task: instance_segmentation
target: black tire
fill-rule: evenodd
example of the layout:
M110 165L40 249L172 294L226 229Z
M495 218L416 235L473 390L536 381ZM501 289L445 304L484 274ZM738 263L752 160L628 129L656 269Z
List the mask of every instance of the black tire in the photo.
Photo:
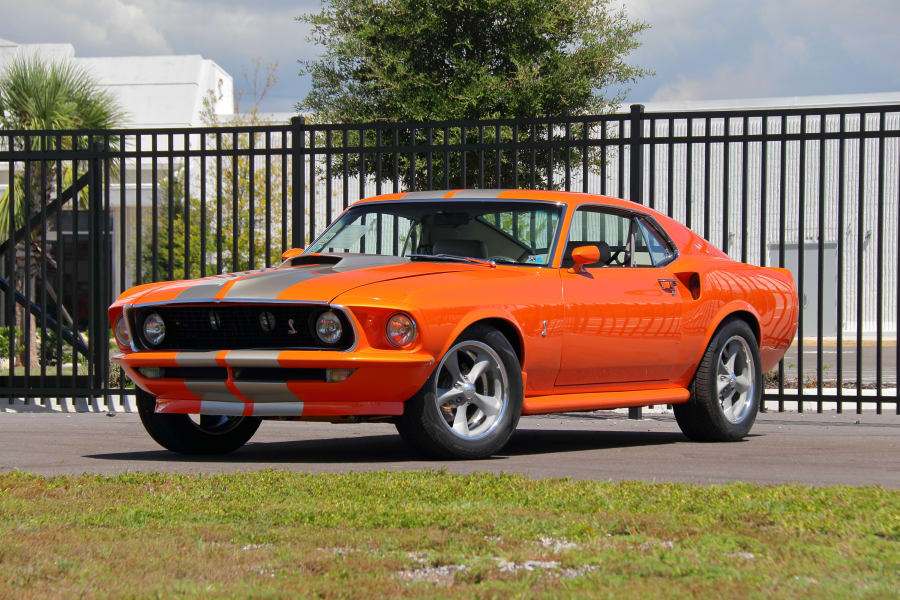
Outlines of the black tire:
M260 418L248 417L231 417L201 416L199 424L193 421L189 414L161 414L155 412L156 398L143 390L138 390L137 397L138 412L142 423L149 434L155 441L168 450L181 454L196 455L219 455L229 453L243 446L255 433L261 422Z
M691 440L701 442L722 442L739 441L748 434L755 420L762 397L763 385L757 339L749 326L744 320L734 319L725 322L713 336L704 354L690 387L691 398L687 403L673 405L676 421L684 434ZM752 378L739 411L728 412L738 405L737 400L733 404L728 400L741 393L735 380L746 375ZM728 375L719 372L728 369L726 360L721 363L723 357L738 354L732 362L732 376L724 391L725 401L721 400L718 388L720 375L728 380ZM749 355L753 364L740 364L743 354ZM726 343L730 349L725 350Z
M422 387L405 405L404 414L394 421L402 438L411 446L429 455L442 458L465 459L484 458L497 452L506 444L516 427L521 413L523 394L521 367L515 352L507 339L499 330L483 325L473 325L459 336ZM496 413L491 415L463 391L459 391L460 406L448 409L448 405L438 406L437 395L438 384L448 386L449 367L445 368L446 361L455 359L461 373L466 376L472 371L466 371L467 360L472 357L479 357L497 366L487 366L472 386L471 396L479 398L490 393L497 397L489 398L500 403ZM464 416L469 415L462 426L466 433L456 433L450 423L451 414L458 416L460 410ZM505 375L506 394L502 392L502 375Z

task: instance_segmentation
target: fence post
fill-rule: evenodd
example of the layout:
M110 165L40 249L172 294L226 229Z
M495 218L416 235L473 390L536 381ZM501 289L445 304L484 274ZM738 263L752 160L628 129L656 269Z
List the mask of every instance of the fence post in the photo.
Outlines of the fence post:
M103 173L103 156L105 147L102 142L96 141L91 144L92 155L89 164L90 173L89 206L89 233L90 237L89 252L92 275L91 290L94 299L89 312L89 347L92 365L92 387L101 393L107 386L107 364L104 349L108 346L107 337L105 296L106 284L109 274L104 267L105 252L104 247Z
M629 200L638 203L643 203L643 140L642 142L644 105L640 104L632 104L630 114L630 139ZM629 407L628 412L629 419L642 419L642 407Z
M643 204L643 177L644 171L643 166L643 123L644 105L640 104L634 104L630 106L630 160L629 179L630 187L629 200L634 202Z
M292 232L291 243L293 248L305 248L304 234L305 230L305 142L306 120L304 116L291 117L292 147Z

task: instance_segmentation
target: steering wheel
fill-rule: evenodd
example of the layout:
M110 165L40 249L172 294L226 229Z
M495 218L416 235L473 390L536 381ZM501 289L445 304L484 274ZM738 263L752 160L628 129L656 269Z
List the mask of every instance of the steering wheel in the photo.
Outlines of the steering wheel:
M490 256L488 260L493 260L499 262L509 263L516 264L520 262L514 259L501 255Z

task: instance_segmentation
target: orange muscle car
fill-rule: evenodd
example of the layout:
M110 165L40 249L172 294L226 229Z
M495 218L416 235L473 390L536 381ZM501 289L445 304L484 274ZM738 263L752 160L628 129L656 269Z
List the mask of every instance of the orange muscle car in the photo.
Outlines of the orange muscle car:
M139 414L150 435L165 448L182 453L224 453L244 445L264 419L393 422L407 443L436 456L471 458L490 455L505 446L521 415L671 404L682 431L694 441L740 440L751 428L761 400L764 373L780 360L795 335L798 308L796 288L788 270L740 264L674 220L639 204L597 195L531 190L452 190L381 195L352 204L307 250L289 249L278 267L193 280L147 284L125 291L108 311L122 353L113 358L137 385Z

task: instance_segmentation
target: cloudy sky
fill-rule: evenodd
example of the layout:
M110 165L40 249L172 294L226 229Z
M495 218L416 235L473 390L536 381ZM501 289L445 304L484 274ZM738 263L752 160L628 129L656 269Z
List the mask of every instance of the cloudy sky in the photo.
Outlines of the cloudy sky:
M900 0L632 0L612 0L623 4L631 16L652 25L641 37L642 47L631 56L632 61L656 73L634 85L628 95L628 101L691 100L900 91L900 34ZM77 56L200 54L217 62L233 75L236 88L250 88L242 73L251 73L254 57L264 64L278 63L278 82L260 108L265 111L289 112L309 88L309 80L298 76L297 59L314 58L320 50L306 41L307 29L292 17L319 8L318 0L50 0L0 0L0 37L21 43L73 43Z

